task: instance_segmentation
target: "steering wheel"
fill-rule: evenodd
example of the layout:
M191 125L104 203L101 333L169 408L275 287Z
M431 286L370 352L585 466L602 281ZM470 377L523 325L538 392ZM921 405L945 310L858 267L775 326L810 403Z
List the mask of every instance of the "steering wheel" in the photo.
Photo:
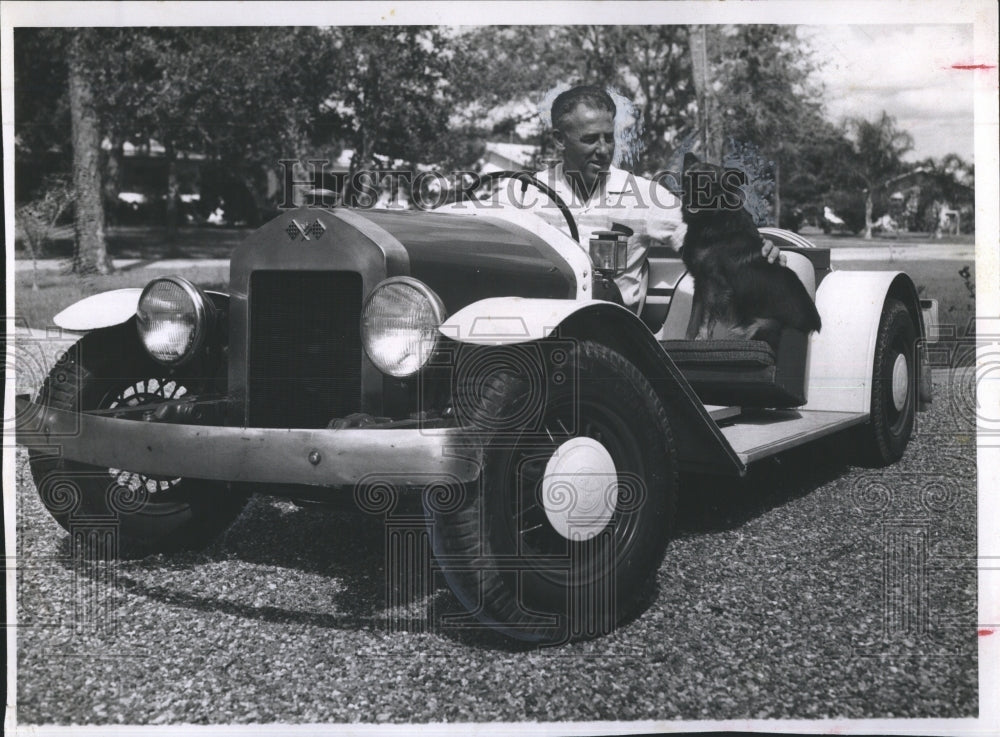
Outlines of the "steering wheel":
M487 184L493 184L503 179L516 179L533 186L554 202L563 216L569 228L570 234L575 241L579 242L579 233L577 225L569 208L561 197L557 194L553 188L541 181L531 173L524 171L517 171L503 170L489 173L480 177L474 189L478 189ZM459 190L458 202L466 200L471 190Z

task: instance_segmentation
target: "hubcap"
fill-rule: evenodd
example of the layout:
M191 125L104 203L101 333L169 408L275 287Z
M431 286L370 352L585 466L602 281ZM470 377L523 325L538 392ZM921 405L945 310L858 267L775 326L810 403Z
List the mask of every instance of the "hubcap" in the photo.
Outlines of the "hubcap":
M897 412L902 411L905 405L908 393L908 366L906 356L901 353L896 356L893 368L892 375L892 395L893 403Z
M550 523L559 534L569 540L582 541L592 539L605 528L615 512L618 494L617 471L612 457L602 443L590 437L576 437L562 443L547 462L542 482L542 500L545 513Z

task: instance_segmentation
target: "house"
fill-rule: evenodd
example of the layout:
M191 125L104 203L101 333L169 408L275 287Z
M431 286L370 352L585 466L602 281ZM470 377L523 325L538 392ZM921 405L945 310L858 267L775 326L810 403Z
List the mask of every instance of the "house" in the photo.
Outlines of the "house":
M887 181L882 189L879 209L890 216L895 226L901 231L914 231L933 232L939 235L943 232L959 233L964 228L967 233L973 229L975 198L974 188L956 181L951 175L925 167L919 167Z
M498 142L486 142L485 151L480 161L480 173L485 174L497 171L529 169L541 149L538 145Z

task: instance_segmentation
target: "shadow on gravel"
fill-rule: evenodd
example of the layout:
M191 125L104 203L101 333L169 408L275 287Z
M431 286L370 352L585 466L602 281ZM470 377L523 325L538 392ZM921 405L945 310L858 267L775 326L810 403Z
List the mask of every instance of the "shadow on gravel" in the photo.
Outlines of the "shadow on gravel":
M357 510L348 502L336 507L312 505L304 509L266 497L252 497L246 510L223 535L204 550L155 555L137 560L118 561L114 580L122 593L209 614L223 614L268 624L295 624L334 630L383 632L404 631L433 633L465 647L485 651L515 653L551 649L534 643L517 641L497 633L470 616L448 588L442 573L429 563L394 571L389 560L388 529L399 524L399 515L390 519ZM258 586L250 578L260 573L249 566L280 569L265 575L280 576L280 570L296 571L328 579L330 587L337 587L335 612L326 613L309 608L314 602L305 591L302 608L248 603L247 591ZM205 580L198 570L217 563L247 564L246 570L234 569L232 575L247 578L235 594L223 586L195 589ZM100 563L83 564L74 559L68 535L59 542L61 566L99 582L107 581L107 571ZM638 612L618 627L625 627L637 618L657 599L656 581L650 581ZM413 530L420 524L422 512L418 503L404 510L403 518Z
M302 509L264 497L253 497L244 512L222 537L201 551L189 551L119 562L116 579L121 590L168 604L206 612L217 612L268 623L293 623L344 630L383 630L391 620L386 607L390 597L386 574L386 525L382 518L350 508L319 507ZM301 609L246 603L215 594L217 590L197 593L154 583L158 574L192 571L212 563L231 562L293 570L326 578L343 593L336 596L336 611L329 614ZM404 606L426 597L422 581L412 577L390 594L394 605ZM66 568L75 566L68 536L59 543ZM98 566L84 566L82 572L95 578L103 574Z
M804 496L847 473L849 469L852 449L848 438L841 433L753 464L746 478L700 475L682 475L679 488L675 536L683 537L711 532L732 530L790 501Z
M175 606L269 623L288 623L342 630L401 631L430 631L470 648L514 653L540 649L538 644L515 641L496 633L469 617L427 557L392 555L390 530L423 531L423 518L419 502L394 511L390 517L358 511L349 500L335 507L312 505L303 509L288 502L253 496L246 510L225 534L202 551L160 555L119 563L116 578L121 591ZM682 477L676 529L677 537L734 529L786 502L804 496L847 472L848 453L839 438L830 439L756 465L745 480L699 476ZM331 587L337 587L335 612L310 611L311 600L305 599L303 608L247 603L246 591L255 585L245 581L236 596L217 588L192 591L169 583L170 574L189 571L196 580L197 570L210 564L230 562L292 570L329 579ZM657 598L656 584L652 581L635 616L619 628L640 617ZM60 544L66 567L74 567L68 536ZM103 575L97 566L83 566L95 578ZM254 569L235 570L235 575L258 576Z

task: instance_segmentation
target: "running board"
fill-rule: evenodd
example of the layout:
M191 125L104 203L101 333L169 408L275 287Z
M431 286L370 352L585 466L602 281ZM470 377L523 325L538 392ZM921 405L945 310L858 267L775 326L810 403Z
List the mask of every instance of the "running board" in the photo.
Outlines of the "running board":
M720 430L743 464L749 464L852 426L864 423L870 418L866 413L807 410L766 410L760 411L744 410L739 417L720 426Z

